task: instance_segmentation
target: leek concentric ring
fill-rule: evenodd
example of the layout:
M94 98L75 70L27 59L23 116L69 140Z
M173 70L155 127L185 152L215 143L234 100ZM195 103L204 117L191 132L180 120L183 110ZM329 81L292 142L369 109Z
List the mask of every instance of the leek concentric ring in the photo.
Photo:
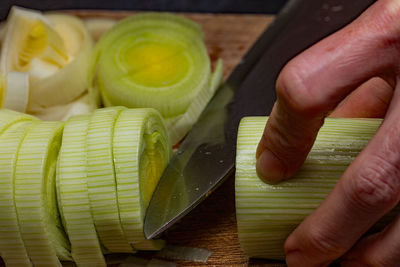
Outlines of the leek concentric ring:
M120 105L135 108L154 108L160 112L163 117L172 120L184 116L187 112L196 113L186 117L189 127L183 125L184 130L179 128L181 123L176 124L175 133L171 134L172 128L167 127L173 144L177 143L187 132L211 97L208 97L204 105L193 105L192 103L198 101L198 97L205 94L214 93L216 88L211 88L211 71L210 62L204 42L202 33L199 25L185 18L169 14L150 13L133 16L123 20L115 25L111 30L104 34L96 46L90 74L91 86L98 89L105 105L109 106Z

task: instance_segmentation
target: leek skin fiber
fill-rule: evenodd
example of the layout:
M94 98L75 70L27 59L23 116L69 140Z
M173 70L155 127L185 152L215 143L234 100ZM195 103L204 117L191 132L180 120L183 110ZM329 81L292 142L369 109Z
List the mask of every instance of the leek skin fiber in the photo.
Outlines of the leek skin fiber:
M167 122L168 131L172 143L175 144L181 140L196 120L215 92L222 79L222 61L216 69L216 75L212 75L210 62L200 26L194 22L179 16L163 13L149 13L145 14L135 15L118 22L111 30L104 34L96 45L90 73L91 87L96 95L98 90L105 106L123 105L132 108L156 108Z
M241 246L245 253L250 257L276 259L284 259L284 253L283 248L285 239L301 222L307 216L320 204L333 188L345 170L373 136L377 130L382 120L378 119L345 119L327 118L317 137L313 147L306 160L298 172L290 179L275 185L265 184L256 174L256 149L263 132L268 117L248 117L241 120L239 128L237 143L235 189L236 203L236 211L238 226L238 233ZM393 217L395 213L391 212L383 219L382 223Z

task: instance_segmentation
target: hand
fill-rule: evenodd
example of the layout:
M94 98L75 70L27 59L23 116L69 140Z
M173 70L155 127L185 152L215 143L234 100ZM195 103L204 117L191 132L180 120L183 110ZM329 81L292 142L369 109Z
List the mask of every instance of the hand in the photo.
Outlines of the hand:
M289 266L326 266L335 259L342 257L343 265L360 266L400 266L400 216L382 231L371 236L361 237L369 228L400 201L400 0L379 0L351 24L321 41L293 59L284 68L277 79L277 93L278 97L257 150L257 170L261 178L270 183L275 183L288 178L294 174L304 161L326 116L357 117L384 117L384 121L375 136L345 172L333 190L317 209L301 223L287 239L285 243L286 260Z

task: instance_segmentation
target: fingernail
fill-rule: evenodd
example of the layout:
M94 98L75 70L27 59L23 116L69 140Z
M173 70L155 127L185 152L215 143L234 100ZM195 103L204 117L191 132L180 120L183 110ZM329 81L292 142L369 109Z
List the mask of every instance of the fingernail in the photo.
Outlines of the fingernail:
M265 149L258 158L256 163L256 167L257 173L260 179L267 183L273 183L271 184L277 183L285 178L286 172L286 168L282 161L278 158L269 150Z

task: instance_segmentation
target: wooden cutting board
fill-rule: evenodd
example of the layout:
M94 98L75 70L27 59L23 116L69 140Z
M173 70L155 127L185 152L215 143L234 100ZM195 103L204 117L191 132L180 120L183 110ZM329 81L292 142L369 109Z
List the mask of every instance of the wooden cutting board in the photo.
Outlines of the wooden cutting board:
M283 266L283 263L263 260L249 260L240 248L237 234L234 197L234 177L230 177L224 184L194 210L166 232L164 237L168 243L183 246L202 248L214 252L206 264L186 261L176 261L178 266ZM274 17L270 15L238 14L192 14L183 15L201 24L205 35L205 40L212 62L215 62L218 58L222 58L224 63L224 79L228 76L241 59ZM82 18L103 17L119 19L133 14L131 12L71 11Z

